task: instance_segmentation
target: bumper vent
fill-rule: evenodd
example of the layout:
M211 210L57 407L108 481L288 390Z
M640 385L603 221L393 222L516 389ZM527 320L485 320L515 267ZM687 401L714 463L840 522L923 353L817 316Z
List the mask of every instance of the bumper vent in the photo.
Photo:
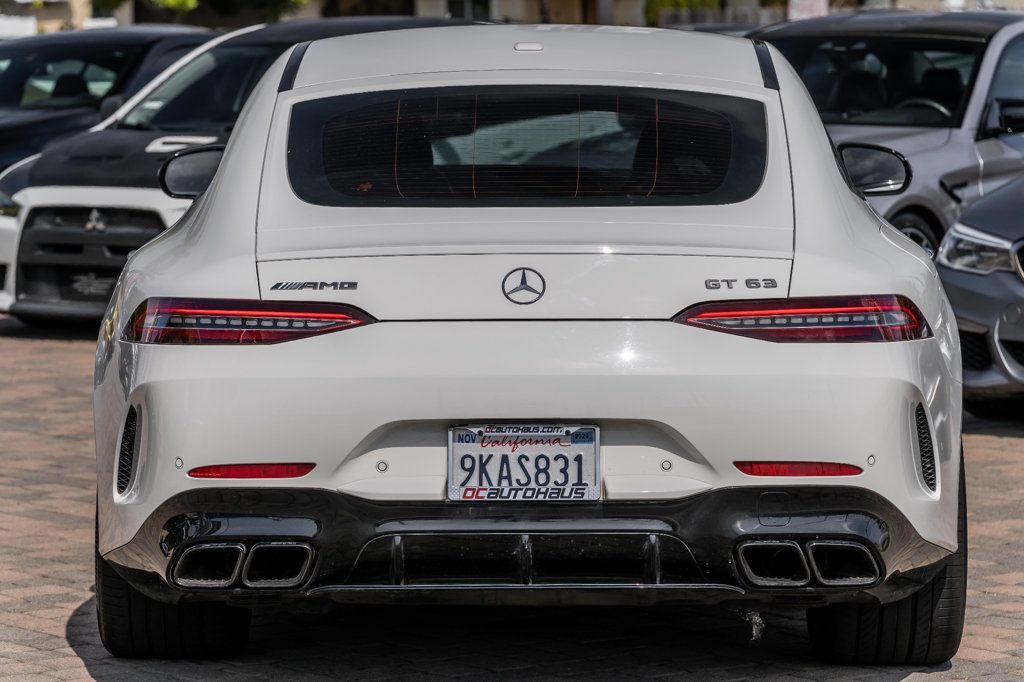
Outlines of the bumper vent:
M934 491L936 487L936 472L932 438L927 416L923 405L919 403L915 411L915 423L919 447L920 463L922 476L928 488Z
M137 411L134 407L130 407L126 417L120 444L116 477L117 493L124 494L129 487L133 474L134 465L136 458Z
M7 264L0 264L0 290L5 289L7 273Z
M1024 365L1024 341L1015 341L1005 340L1001 342L1006 352L1019 364Z
M980 371L988 368L992 364L992 360L987 343L986 335L961 330L959 333L962 357L962 365L965 370Z

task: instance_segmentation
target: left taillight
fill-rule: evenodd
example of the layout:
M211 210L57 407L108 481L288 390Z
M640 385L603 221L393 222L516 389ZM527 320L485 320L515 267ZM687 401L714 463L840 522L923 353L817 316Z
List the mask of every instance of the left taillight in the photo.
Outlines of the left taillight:
M927 338L932 335L922 313L907 297L896 295L866 295L861 296L800 298L775 300L754 300L717 302L698 305L684 311L673 319L677 322L711 330L777 342L871 342L904 341Z
M123 333L123 340L136 343L194 345L270 344L338 331L368 324L377 321L361 310L349 306L330 304L213 299L150 298L139 305Z

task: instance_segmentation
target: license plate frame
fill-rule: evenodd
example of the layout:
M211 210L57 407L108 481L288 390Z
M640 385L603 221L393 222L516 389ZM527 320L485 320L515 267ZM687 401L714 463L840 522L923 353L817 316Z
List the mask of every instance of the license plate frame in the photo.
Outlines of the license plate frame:
M451 502L477 503L500 502L541 503L582 503L599 501L602 497L600 449L600 428L592 424L549 422L483 422L453 425L448 428L447 476L446 497ZM547 483L539 486L533 476L539 480L537 465L541 456L547 456ZM467 455L474 455L472 470L465 468ZM563 478L567 478L564 484L554 485ZM488 475L482 476L480 466ZM557 437L558 444L550 442ZM501 485L506 480L511 485ZM527 480L527 485L517 485Z

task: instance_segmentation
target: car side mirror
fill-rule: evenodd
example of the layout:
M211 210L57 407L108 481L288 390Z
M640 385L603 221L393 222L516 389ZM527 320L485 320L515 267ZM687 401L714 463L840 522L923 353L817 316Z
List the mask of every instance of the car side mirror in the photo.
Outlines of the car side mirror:
M1024 132L1024 100L999 98L991 101L987 109L985 125L986 131L992 135L1010 134Z
M910 184L912 177L911 167L903 155L893 150L878 146L860 143L847 143L839 146L837 150L853 187L866 196L892 195L902 193Z
M118 110L126 101L125 97L121 95L113 95L105 98L100 102L99 113L102 119L108 118Z
M205 191L213 180L224 152L224 145L209 145L182 150L176 153L164 163L159 172L159 182L162 189L166 194L174 198L195 199Z

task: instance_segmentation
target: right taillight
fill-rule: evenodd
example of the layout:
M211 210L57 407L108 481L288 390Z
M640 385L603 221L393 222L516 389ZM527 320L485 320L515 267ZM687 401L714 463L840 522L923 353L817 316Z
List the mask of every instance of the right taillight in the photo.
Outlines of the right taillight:
M374 318L359 310L348 306L331 304L240 300L151 298L139 305L125 329L122 338L126 341L151 344L221 345L228 344L270 344L338 331L375 322Z
M778 342L874 342L915 340L929 337L931 333L921 312L909 299L898 295L876 295L872 296L824 297L771 300L736 301L701 304L684 311L674 318L676 322L721 332Z

